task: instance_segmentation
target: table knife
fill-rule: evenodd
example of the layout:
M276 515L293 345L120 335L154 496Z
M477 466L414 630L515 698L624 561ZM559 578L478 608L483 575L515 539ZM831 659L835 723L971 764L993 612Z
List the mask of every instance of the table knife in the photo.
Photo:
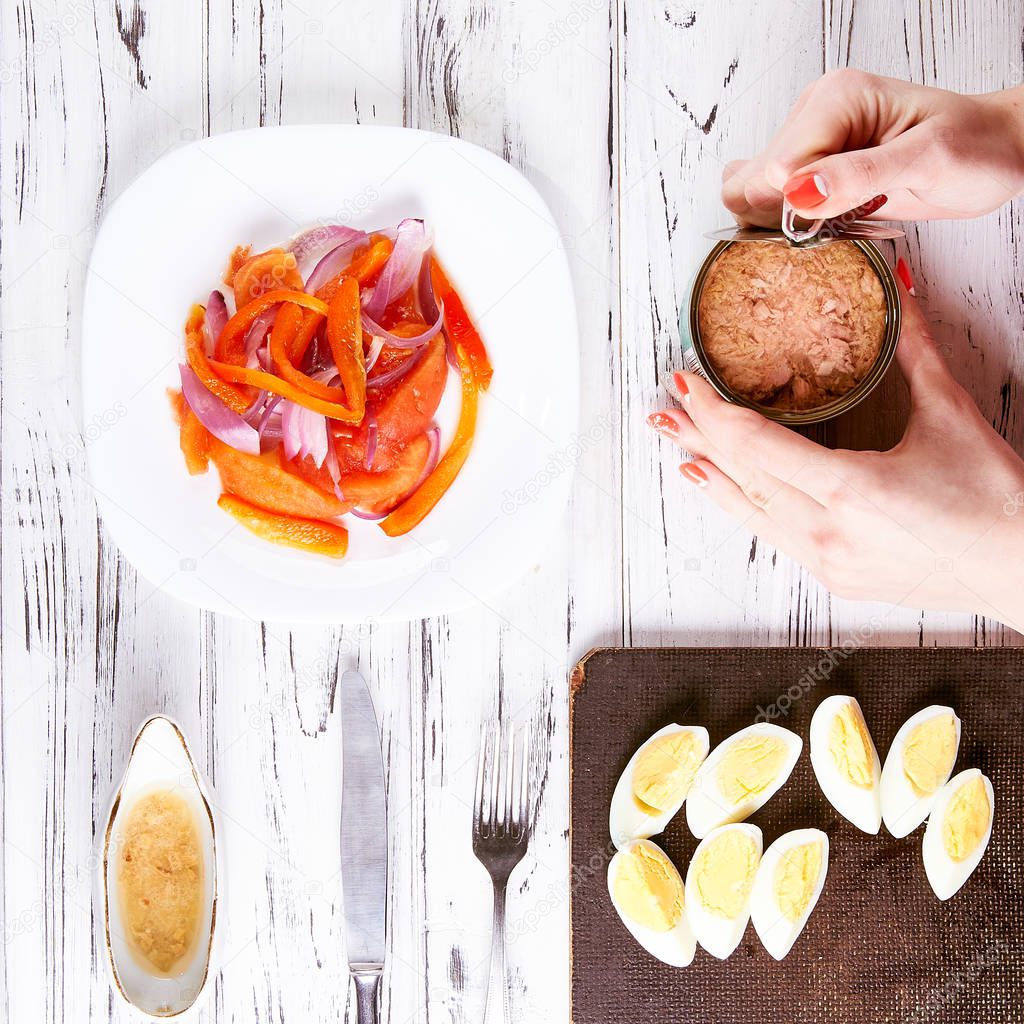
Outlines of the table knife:
M358 1024L377 1024L379 1017L379 991L385 953L385 929L387 898L388 851L385 781L380 739L371 696L365 680L357 671L345 671L340 682L340 700L343 766L341 820L341 864L346 947L350 974L356 988Z

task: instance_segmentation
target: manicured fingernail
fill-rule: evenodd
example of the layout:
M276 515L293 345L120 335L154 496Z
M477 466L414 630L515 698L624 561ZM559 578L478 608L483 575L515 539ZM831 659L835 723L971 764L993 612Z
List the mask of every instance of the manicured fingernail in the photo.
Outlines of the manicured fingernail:
M700 467L693 463L685 463L679 467L681 474L692 483L699 487L706 487L708 480L707 475Z
M916 291L910 271L909 267L905 259L901 257L897 260L896 271L898 276L911 296L916 296Z
M677 422L669 413L663 412L657 412L650 414L647 418L647 424L659 434L668 438L673 439L677 438L679 433L679 426Z
M869 200L857 208L854 213L857 218L864 218L878 211L887 201L887 196L883 195L878 195Z
M819 174L805 174L792 179L783 187L783 194L790 205L797 209L808 209L818 206L827 199L829 193L827 185L823 177Z
M683 403L689 404L690 399L689 388L681 372L677 372L672 376L678 393Z

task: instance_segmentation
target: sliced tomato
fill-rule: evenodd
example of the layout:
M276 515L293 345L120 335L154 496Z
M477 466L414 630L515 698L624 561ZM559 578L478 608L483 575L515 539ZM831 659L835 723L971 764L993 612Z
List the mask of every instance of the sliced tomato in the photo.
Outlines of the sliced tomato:
M342 474L339 483L339 489L347 501L354 502L357 507L371 512L386 511L399 502L415 487L425 469L430 452L430 440L424 435L417 436L397 455L393 468L381 471L359 470Z
M259 456L240 452L211 437L209 455L218 470L224 490L264 509L284 515L316 519L329 519L349 511L350 506L340 501L333 493L329 494L282 467L280 450Z
M302 290L304 286L302 277L298 270L295 256L277 247L250 257L237 267L232 278L232 286L237 308L241 308L249 302L267 292L282 288Z
M448 373L444 338L439 334L427 344L427 350L411 370L383 392L374 403L378 427L378 446L386 449L404 446L411 438L423 433L429 428L443 395Z

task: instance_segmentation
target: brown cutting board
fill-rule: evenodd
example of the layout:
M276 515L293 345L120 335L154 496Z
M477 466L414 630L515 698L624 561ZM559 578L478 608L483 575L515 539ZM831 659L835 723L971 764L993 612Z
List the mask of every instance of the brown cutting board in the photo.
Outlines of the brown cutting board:
M879 1022L1024 1022L1024 652L1013 649L702 649L594 650L573 671L571 705L572 998L574 1024L665 1024L678 1022L828 1024ZM699 948L692 966L680 970L661 965L636 944L619 921L607 894L606 871L612 851L606 822L614 785L632 753L653 731L672 721L707 726L714 745L762 715L797 732L806 744L789 783L750 820L764 829L765 847L784 831L814 825L830 835L830 863L824 894L788 958L777 963L763 950L751 926L729 960L718 961ZM807 744L810 717L820 700L833 693L852 694L860 700L882 760L897 729L913 713L931 703L951 704L964 722L956 771L975 766L989 775L995 790L995 819L991 843L978 869L954 898L942 904L928 886L921 859L922 826L902 840L861 833L837 814L821 793L810 766ZM696 845L681 812L657 841L684 874Z

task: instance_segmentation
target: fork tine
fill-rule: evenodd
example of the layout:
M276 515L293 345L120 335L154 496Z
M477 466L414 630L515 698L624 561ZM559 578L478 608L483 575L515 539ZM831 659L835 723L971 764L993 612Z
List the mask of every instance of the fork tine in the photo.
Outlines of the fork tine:
M481 723L476 782L473 809L473 831L477 834L481 833L484 821L484 804L485 792L484 788L487 732L487 723Z
M505 770L503 782L503 818L506 834L511 834L514 818L514 801L513 797L515 733L514 727L509 723L505 731L506 737L504 756L505 762Z
M529 832L529 788L531 753L530 744L531 736L529 720L524 727L522 748L523 750L518 797L518 819L522 836Z
M489 784L490 797L489 834L493 836L497 834L497 829L500 823L499 801L500 791L499 787L500 777L500 726L497 721L493 721L489 733L489 769L490 773Z

